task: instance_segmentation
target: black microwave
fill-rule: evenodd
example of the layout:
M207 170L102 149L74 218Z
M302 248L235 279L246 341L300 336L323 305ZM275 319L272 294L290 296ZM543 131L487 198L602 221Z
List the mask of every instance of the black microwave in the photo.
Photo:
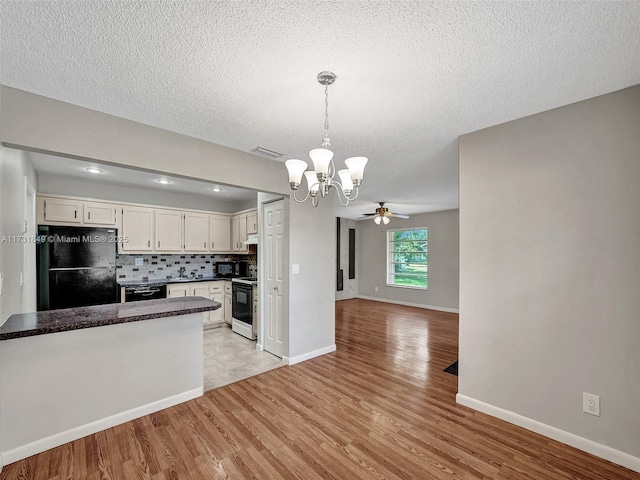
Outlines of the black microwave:
M240 262L232 261L226 262L216 262L215 266L216 272L216 276L221 277L242 277L247 276L248 266L248 262L238 261Z

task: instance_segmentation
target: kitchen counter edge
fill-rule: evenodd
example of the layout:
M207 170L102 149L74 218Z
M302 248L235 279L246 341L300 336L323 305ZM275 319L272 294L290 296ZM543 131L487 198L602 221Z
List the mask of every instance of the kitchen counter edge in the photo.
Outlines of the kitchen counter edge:
M222 305L218 302L200 297L181 297L92 306L18 314L11 315L0 328L0 341L61 332L161 318L198 313L220 309Z
M231 281L231 278L215 277L203 277L201 278L195 278L187 280L166 279L164 280L117 280L117 282L120 287L143 286L159 286L173 284L182 284L195 283L200 282Z

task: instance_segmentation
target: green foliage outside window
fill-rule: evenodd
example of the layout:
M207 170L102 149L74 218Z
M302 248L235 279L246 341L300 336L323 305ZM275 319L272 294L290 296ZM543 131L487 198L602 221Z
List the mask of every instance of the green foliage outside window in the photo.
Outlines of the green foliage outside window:
M389 285L414 287L427 289L428 285L428 232L426 228L421 229L396 230L388 232L387 242L388 250L387 281Z

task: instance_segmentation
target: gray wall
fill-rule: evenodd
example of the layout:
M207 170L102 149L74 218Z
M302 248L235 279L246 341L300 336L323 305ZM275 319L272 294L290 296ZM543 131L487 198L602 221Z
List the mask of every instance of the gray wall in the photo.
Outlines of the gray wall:
M640 216L640 87L634 87L462 136L460 140L460 394L640 458ZM601 417L582 413L582 392L601 396Z
M238 202L222 201L210 197L182 194L130 187L110 185L78 179L51 175L39 175L38 182L38 192L43 193L74 196L126 202L147 204L179 208L203 210L225 213L232 213L257 206L257 199L251 202Z
M343 300L357 297L359 289L359 264L360 252L358 247L359 231L359 222L351 219L341 218L340 228L341 232L340 237L340 268L343 269L343 285L344 289L341 291L336 291L336 300ZM355 229L356 233L355 260L356 274L354 279L348 279L349 257L349 229ZM338 285L334 282L334 288Z
M408 219L392 219L387 226L377 225L371 220L360 221L358 234L359 266L359 296L382 299L387 301L439 308L454 311L458 310L459 282L459 220L458 209L441 212L413 215ZM421 290L386 286L386 230L409 228L420 228L425 226L428 230L428 290ZM378 292L374 291L377 285Z
M290 318L289 328L290 342L290 357L299 357L307 353L335 346L335 260L336 256L335 241L336 236L334 203L325 199L315 208L308 202L301 204L289 201L289 244L290 264L300 264L300 274L292 274L289 270Z
M12 237L23 235L25 219L30 224L29 233L35 233L35 211L29 212L25 207L25 176L35 191L37 183L37 177L30 158L26 152L8 148L0 147L0 236L3 240L0 244L0 272L3 278L3 290L0 296L0 325L4 323L11 314L23 312L25 308L35 311L36 299L35 243L25 238L25 242ZM20 285L21 272L24 280Z

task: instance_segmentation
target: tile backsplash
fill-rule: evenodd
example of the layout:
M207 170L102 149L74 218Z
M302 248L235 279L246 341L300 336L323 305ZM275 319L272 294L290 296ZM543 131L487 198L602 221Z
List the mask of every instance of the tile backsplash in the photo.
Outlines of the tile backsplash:
M130 255L121 254L116 256L117 280L136 281L161 280L179 277L181 267L185 267L185 274L189 276L210 275L214 273L214 264L219 261L248 261L249 276L257 276L257 255L242 255L184 254L146 254ZM135 258L142 259L142 265L136 266Z

